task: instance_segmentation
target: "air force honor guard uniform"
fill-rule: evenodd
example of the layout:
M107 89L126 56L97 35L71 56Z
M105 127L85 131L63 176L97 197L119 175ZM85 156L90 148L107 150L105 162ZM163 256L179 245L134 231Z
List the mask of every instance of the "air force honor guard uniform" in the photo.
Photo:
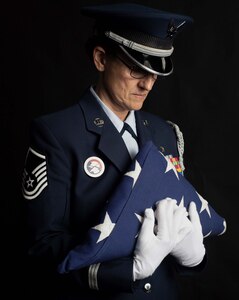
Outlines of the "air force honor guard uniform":
M150 139L163 154L177 160L179 172L183 170L182 159L182 138L178 139L172 126L159 117L143 111L131 111L126 121L131 128L122 131L124 124L98 97L92 86L82 96L77 104L58 112L39 117L32 122L30 133L30 145L27 155L23 179L23 194L26 203L29 232L29 254L38 266L32 268L36 275L36 280L41 288L35 288L36 297L41 295L41 290L48 284L47 289L53 299L115 299L119 300L140 299L177 299L177 285L174 274L176 269L185 272L192 272L201 268L181 268L169 256L164 260L151 277L133 283L132 274L133 262L131 257L126 257L106 263L102 262L62 275L57 273L57 266L64 258L70 250L80 243L84 243L85 236L89 228L93 226L99 212L110 197L136 153ZM94 18L96 22L95 32L87 46L98 40L103 40L122 51L129 61L146 72L165 77L174 71L171 57L173 50L173 40L177 33L187 24L192 22L191 18L134 4L117 4L86 7L82 9L82 14ZM178 150L178 142L180 146L180 154Z

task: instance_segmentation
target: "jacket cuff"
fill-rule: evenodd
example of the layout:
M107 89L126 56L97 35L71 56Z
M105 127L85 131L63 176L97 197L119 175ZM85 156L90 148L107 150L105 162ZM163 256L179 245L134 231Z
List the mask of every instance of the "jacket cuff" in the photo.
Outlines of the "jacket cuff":
M102 291L115 291L128 292L132 292L133 280L133 258L122 258L119 259L90 266L88 270L88 275L89 287L95 289Z

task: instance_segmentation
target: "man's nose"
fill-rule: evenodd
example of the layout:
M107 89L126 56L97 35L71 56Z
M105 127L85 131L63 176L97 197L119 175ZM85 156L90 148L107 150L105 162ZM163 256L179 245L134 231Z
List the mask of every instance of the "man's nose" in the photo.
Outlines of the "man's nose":
M141 79L140 78L139 85L140 87L145 89L149 91L151 90L154 84L157 79L157 75L153 74L149 74L151 73L147 74L148 75Z

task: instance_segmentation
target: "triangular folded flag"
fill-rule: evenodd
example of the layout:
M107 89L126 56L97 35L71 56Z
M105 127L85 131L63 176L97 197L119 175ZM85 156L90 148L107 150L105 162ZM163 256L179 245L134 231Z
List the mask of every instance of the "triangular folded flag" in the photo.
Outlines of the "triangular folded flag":
M187 208L191 201L195 202L198 210L202 226L204 237L209 236L222 235L226 229L226 222L195 189L185 177L180 173L176 169L169 158L163 155L152 142L148 142L140 150L133 161L128 171L124 175L119 185L105 208L100 215L98 222L94 227L90 228L85 243L77 246L69 252L58 268L59 273L64 273L96 263L110 260L126 256L132 255L134 250L135 244L145 209L154 206L157 201L164 199L168 197L177 200L178 205L182 205Z

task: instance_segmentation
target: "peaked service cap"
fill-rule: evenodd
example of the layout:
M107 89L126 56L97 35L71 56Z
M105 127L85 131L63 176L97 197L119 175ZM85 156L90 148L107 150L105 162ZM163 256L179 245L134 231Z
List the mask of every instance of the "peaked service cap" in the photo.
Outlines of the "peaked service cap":
M173 71L173 66L171 58L173 51L173 41L177 33L187 24L191 24L193 20L190 16L172 13L167 11L163 11L142 5L131 3L120 3L116 4L112 4L89 6L81 7L81 14L95 19L96 36L101 34L117 44L127 57L134 64L148 72L158 75L165 76L170 75Z

